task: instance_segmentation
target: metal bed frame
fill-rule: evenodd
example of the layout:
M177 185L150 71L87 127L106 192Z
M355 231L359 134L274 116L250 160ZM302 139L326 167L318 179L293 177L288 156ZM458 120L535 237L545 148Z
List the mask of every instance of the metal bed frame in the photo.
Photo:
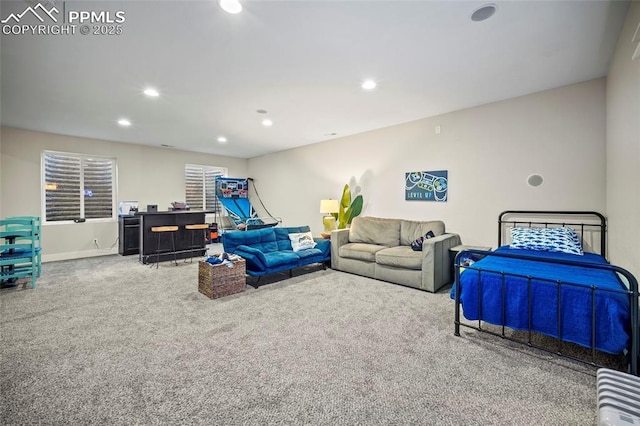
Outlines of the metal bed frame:
M629 297L630 343L628 347L628 372L634 375L639 375L638 366L640 355L640 318L638 281L630 272L622 268L607 264L591 264L552 259L542 259L530 256L471 249L462 251L455 256L455 335L460 337L460 326L465 327L523 344L597 367L603 367L596 363L595 332L596 327L595 312L595 296L598 291L597 287L591 285L592 315L591 333L592 339L590 360L576 357L562 352L562 306L558 303L557 313L559 333L558 346L557 351L535 344L531 335L537 331L531 329L531 299L528 300L529 323L526 340L511 337L505 333L508 327L503 324L492 324L502 329L499 333L482 327L485 320L477 320L477 325L461 322L460 275L461 259L471 256L477 258L488 256L498 256L569 265L578 265L584 267L612 271L627 280L628 289L619 291ZM577 230L584 241L585 231L593 229L600 232L599 254L606 258L606 219L601 213L590 211L551 211L510 210L500 213L498 221L498 247L502 245L503 241L502 237L505 226L550 227L567 226ZM514 273L485 270L485 272L501 273L502 277L502 319L504 316L506 299L504 285L505 276L524 276ZM568 221L565 219L581 216L598 223ZM556 281L558 295L563 285L576 285ZM479 277L483 270L472 265L465 268L477 271ZM520 220L505 218L520 216L529 218ZM482 311L482 298L478 298L479 310ZM535 277L523 277L528 279L528 286ZM545 219L536 220L535 217L541 217ZM601 290L601 292L611 292L611 290Z

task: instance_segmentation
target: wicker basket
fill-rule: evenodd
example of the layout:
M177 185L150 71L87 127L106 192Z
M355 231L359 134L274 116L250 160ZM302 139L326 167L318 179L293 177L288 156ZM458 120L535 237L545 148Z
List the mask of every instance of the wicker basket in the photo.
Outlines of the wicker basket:
M214 299L245 291L246 277L246 264L244 259L233 261L234 266L230 268L225 265L219 264L215 265L202 261L199 262L199 278L198 287L199 291L208 297Z

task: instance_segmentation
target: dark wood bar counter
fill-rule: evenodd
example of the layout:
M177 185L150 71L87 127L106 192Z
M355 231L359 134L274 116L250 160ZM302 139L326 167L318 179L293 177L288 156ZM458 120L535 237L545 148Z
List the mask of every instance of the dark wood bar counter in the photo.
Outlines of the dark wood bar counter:
M180 259L203 256L206 252L205 243L202 231L193 231L184 229L186 225L197 224L205 224L205 214L214 212L202 211L176 210L178 211L152 212L141 212L135 213L140 219L140 243L139 259L142 264L155 263L158 240L158 234L152 232L151 227L170 226L178 226L178 231L174 232L176 257ZM160 235L160 251L168 251L172 250L170 235ZM173 253L164 252L159 255L159 261L173 260Z

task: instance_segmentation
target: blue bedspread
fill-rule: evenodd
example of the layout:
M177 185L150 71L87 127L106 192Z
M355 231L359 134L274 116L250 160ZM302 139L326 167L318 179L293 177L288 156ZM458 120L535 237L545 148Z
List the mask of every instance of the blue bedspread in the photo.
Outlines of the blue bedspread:
M464 317L470 320L482 320L495 325L504 325L512 329L529 330L529 302L531 307L531 330L554 337L559 337L558 316L558 279L562 282L560 295L562 340L592 348L592 285L598 288L595 298L596 331L595 347L599 350L614 354L620 353L628 346L630 325L629 302L625 287L612 271L589 268L583 266L559 264L494 256L488 256L465 269L460 275L461 299ZM495 251L501 253L525 255L545 259L556 259L587 263L608 264L600 255L586 253L582 256L516 249L504 246ZM504 292L506 301L504 315L502 311L502 276L500 272L519 275L505 277ZM478 302L478 287L479 275L482 291L481 308ZM527 276L531 276L531 295L528 303ZM455 298L455 284L450 297Z

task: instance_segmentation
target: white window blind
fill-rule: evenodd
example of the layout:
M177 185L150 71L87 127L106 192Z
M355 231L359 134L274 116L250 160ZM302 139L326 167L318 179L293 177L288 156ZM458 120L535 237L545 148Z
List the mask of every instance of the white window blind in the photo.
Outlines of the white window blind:
M187 164L185 167L185 181L186 203L193 209L197 209L221 212L221 205L215 194L215 176L226 176L226 169L218 167Z
M43 152L43 172L44 214L45 222L52 222L69 221L83 218L87 220L96 219L111 219L115 217L114 191L115 171L116 165L114 159L66 153Z
M89 158L83 160L84 192L84 217L88 219L107 218L111 218L113 213L113 207L114 203L113 190L114 162L110 159L103 159Z

